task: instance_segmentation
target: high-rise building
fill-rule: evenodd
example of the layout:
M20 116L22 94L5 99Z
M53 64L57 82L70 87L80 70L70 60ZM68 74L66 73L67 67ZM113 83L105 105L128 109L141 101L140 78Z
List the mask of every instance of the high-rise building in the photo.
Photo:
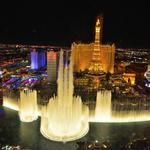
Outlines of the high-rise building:
M150 55L149 53L148 63L147 70L150 70Z
M101 16L97 18L95 28L95 40L94 42L89 44L75 43L72 44L72 48L74 61L74 72L77 72L86 70L86 69L92 72L98 73L100 71L114 73L114 68L115 50L115 46L114 44L110 45L108 44L102 44L102 27L103 17Z
M3 103L3 95L2 82L2 71L0 69L0 107Z
M51 82L55 82L57 77L57 53L53 51L48 51L47 54L47 67L48 81Z
M89 44L85 44L79 43L81 44L73 43L71 48L73 52L74 66L74 72L78 72L83 71L89 68L91 59L92 59L92 50L94 46L93 43Z
M149 57L147 69L144 75L148 82L147 84L146 82L146 86L150 87L150 55Z
M45 67L46 63L46 59L45 52L41 50L37 49L35 49L31 51L31 69L33 69L37 70L42 68Z

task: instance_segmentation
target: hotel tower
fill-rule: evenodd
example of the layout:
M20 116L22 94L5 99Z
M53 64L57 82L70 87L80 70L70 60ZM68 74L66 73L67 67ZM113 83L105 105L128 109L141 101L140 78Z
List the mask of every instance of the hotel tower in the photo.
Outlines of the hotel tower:
M103 18L102 16L98 16L96 20L95 29L95 38L94 42L89 44L77 43L73 43L72 46L73 55L74 63L74 72L78 72L82 71L89 70L90 73L98 74L102 72L107 72L114 73L114 68L115 50L115 46L113 43L112 45L106 44L102 44L102 30Z

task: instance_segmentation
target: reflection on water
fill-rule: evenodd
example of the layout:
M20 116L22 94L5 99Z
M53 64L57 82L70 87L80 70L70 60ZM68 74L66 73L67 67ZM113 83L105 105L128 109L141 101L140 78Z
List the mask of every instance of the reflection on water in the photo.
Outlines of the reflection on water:
M38 123L39 122L35 122L28 124L30 123L26 123L20 122L19 129L19 135L20 145L23 145L27 148L34 147L34 149L38 149L38 143L37 138L39 137L39 133L37 132L39 128ZM32 129L31 127L32 125Z
M127 143L136 138L141 138L145 137L150 138L150 122L127 123L90 123L90 128L89 132L86 136L79 140L72 142L64 143L66 144L59 142L55 142L48 140L41 135L39 131L40 125L40 118L36 121L29 123L24 123L19 121L18 113L15 111L5 108L4 109L4 113L0 113L0 147L6 145L6 144L13 145L20 145L24 147L25 148L29 148L33 150L76 150L78 146L77 147L77 142L82 141L86 142L88 141L92 141L96 140L101 141L106 141L106 140L110 142L114 150L116 150L116 146L117 146L117 150L121 149L127 145Z

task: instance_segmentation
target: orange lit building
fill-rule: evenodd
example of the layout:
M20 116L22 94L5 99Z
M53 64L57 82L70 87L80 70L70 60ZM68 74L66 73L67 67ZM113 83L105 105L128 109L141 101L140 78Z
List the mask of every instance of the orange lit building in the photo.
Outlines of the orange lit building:
M136 77L135 73L125 73L123 74L123 78L128 84L130 82L131 85L135 85L135 75Z
M92 57L92 51L94 46L92 42L92 44L79 44L73 43L72 46L73 55L74 63L74 72L76 72L83 71L89 68Z
M150 70L150 53L149 55L148 63L147 70Z
M57 78L56 74L57 74L56 70L57 66L57 53L53 51L48 51L47 54L47 67L48 81L51 82L56 82L56 78Z
M115 45L113 44L111 45L107 44L105 45L101 43L101 39L102 35L101 33L102 29L102 25L103 19L102 17L98 17L96 22L95 31L95 42L90 44L74 43L72 45L73 56L74 60L74 72L76 72L88 70L98 71L99 70L106 72L114 73L114 68L115 50Z

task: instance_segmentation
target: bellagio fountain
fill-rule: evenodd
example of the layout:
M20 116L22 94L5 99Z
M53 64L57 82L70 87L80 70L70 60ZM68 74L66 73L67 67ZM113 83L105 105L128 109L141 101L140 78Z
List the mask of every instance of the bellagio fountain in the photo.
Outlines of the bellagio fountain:
M37 92L34 90L26 89L20 92L20 97L19 102L15 99L11 98L6 95L3 98L3 102L4 100L3 106L19 111L19 116L21 121L26 122L31 122L37 119L39 114L41 116L41 120L40 131L42 135L48 139L55 141L60 141L64 142L71 141L81 138L86 135L89 130L89 122L135 122L146 121L150 120L150 102L148 101L144 102L144 99L133 102L129 99L126 103L116 101L112 101L112 96L111 91L106 90L97 92L96 104L94 108L90 110L90 117L89 114L89 108L85 105L82 104L81 96L73 96L74 91L73 80L73 64L72 55L71 55L69 64L64 65L63 52L64 51L60 51L59 66L58 72L57 91L57 96L50 98L48 104L44 106L38 107L37 102Z
M31 122L37 119L38 117L38 113L37 98L37 91L28 89L23 89L25 90L20 91L19 107L19 116L21 121L24 122Z
M89 110L87 106L82 104L82 102L81 97L77 96L77 97L73 96L73 92L74 88L73 83L73 71L72 56L71 56L69 65L64 65L63 55L63 51L60 51L59 67L58 74L58 78L57 85L58 83L57 96L51 97L48 104L42 108L41 113L41 125L40 130L43 136L50 140L67 142L68 141L72 141L80 138L87 134L87 133L89 129Z
M141 103L140 99L137 103L132 103L129 99L129 103L128 101L127 104L131 104L126 108L125 104L120 104L119 107L114 104L114 107L113 104L112 100L111 91L109 90L105 90L103 91L99 91L97 92L96 105L94 112L89 118L90 118L89 121L92 122L134 122L149 121L150 119L150 104L149 102L145 103L143 100Z

